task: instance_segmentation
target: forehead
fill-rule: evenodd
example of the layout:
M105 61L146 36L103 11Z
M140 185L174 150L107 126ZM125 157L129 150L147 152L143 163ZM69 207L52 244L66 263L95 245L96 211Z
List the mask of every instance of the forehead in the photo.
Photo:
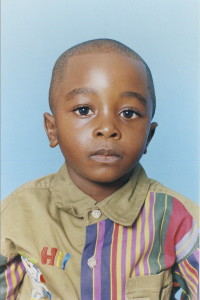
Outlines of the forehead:
M57 94L59 98L71 90L86 87L95 89L101 94L105 94L114 97L123 92L131 90L141 94L144 98L149 98L146 68L142 62L131 57L119 54L111 53L98 53L96 54L91 54L75 55L70 58L64 67L61 81L57 88Z
M131 57L115 53L95 53L97 54L92 54L76 55L72 56L68 61L64 69L63 73L63 77L64 81L66 77L69 81L69 77L74 80L78 81L88 77L92 71L102 73L106 73L110 77L116 77L116 79L121 76L125 76L126 81L128 77L135 78L139 78L145 82L147 79L145 66L142 62Z

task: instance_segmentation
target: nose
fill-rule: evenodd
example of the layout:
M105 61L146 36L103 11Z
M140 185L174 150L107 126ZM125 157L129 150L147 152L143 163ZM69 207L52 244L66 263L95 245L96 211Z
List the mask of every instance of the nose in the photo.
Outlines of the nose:
M97 126L94 130L93 133L94 137L102 137L107 138L120 139L121 137L121 133L120 131L111 120L102 120L102 123Z

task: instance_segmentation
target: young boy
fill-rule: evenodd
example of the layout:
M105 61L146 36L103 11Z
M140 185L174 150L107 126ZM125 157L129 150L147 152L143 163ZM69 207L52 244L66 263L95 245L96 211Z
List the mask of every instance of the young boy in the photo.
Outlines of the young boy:
M66 162L57 173L25 184L9 196L2 204L1 281L1 299L8 299L103 300L161 300L174 299L177 289L182 288L182 299L198 299L198 266L197 241L198 233L196 224L197 218L197 210L195 204L165 187L156 181L148 178L139 162L154 134L157 124L151 121L155 111L155 97L152 77L149 68L139 55L126 46L116 41L107 39L97 39L74 46L62 54L56 62L53 72L49 96L52 114L44 113L45 128L52 148L59 145Z

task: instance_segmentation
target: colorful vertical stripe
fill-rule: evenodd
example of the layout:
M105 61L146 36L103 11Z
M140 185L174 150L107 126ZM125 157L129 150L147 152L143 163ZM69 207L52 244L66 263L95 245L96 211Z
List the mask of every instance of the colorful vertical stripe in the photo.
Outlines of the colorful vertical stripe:
M22 262L21 261L20 256L18 256L13 259L9 260L9 262L5 264L5 269L4 274L1 274L1 293L0 295L1 299L10 300L15 300L17 297L18 291L20 287L20 285L25 274L25 269Z
M97 233L98 231L96 243L94 254L94 255L96 259L96 265L94 269L93 276L93 280L94 284L93 289L93 299L96 300L101 300L101 275L102 253L102 249L104 241L105 229L105 222L99 222L97 225Z
M194 248L197 238L197 229L191 217L181 203L173 197L160 193L155 194L152 192L148 196L139 216L131 227L126 227L107 219L91 225L86 228L86 241L82 259L81 274L81 300L125 300L126 280L131 277L157 274L167 269L173 268L175 264ZM196 259L194 264L197 254L195 253L193 257L179 263L179 270L176 270L176 281L175 289L178 285L183 285L183 278L186 278L186 284L184 287L184 298L191 294L194 296L197 292L197 272ZM88 259L93 256L96 258L96 265L92 270L88 265ZM186 227L182 226L184 221L186 221Z
M88 265L88 259L90 259L93 255L94 257L95 248L97 233L97 226L95 223L94 225L88 226L86 229L86 241L82 257L81 270L81 290L82 300L94 299L93 298L93 272Z
M183 299L193 299L198 300L199 291L198 288L199 268L198 269L199 263L198 265L197 255L198 249L186 259L182 261L178 264L176 269L175 272L176 279L181 283L182 283L183 293Z
M101 270L102 274L101 279L101 294L102 298L100 299L111 299L111 291L110 287L111 285L110 281L111 275L112 270L110 269L111 251L112 236L113 232L114 224L112 221L108 220L106 220L105 223L105 229L104 242L101 253L103 258L101 265Z

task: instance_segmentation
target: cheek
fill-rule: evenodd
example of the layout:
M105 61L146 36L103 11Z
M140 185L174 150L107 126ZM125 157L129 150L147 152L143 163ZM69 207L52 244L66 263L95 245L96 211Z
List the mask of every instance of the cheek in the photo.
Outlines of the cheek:
M67 158L78 159L82 154L85 151L83 150L88 148L88 146L89 136L86 131L81 128L76 128L70 129L66 128L62 133L59 129L57 135L58 142L62 152L66 159Z
M140 123L138 127L137 125L137 128L132 128L131 131L130 129L126 135L126 145L134 148L139 148L145 146L147 141L149 129L144 123Z

